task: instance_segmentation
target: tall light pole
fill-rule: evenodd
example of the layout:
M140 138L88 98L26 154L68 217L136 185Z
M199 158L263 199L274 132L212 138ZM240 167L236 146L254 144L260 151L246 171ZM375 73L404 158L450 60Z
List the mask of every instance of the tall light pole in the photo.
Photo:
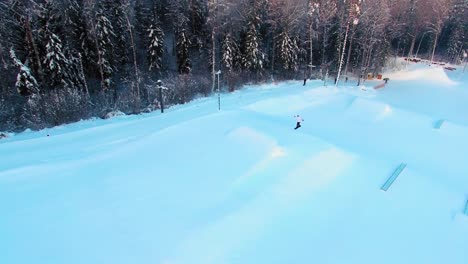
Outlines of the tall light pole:
M220 78L219 80L221 72L219 69L216 73L218 81L218 89L217 87L218 93L218 110L220 110Z
M419 42L415 57L418 58L418 56L421 44L427 32L424 32L422 35L420 42Z
M162 86L162 81L160 80L159 79L156 83L157 87L159 90L159 99L161 111L161 113L164 113L164 104L162 91L163 89L166 90L169 88Z
M338 72L335 84L335 87L337 87L340 77L340 75L344 59L344 56L346 47L346 43L348 35L350 21L348 20L346 28L345 37L343 45L343 48L340 61ZM359 20L358 18L354 18L353 20L353 24L356 25L358 24Z
M465 51L463 55L465 63L464 69L463 70L463 74L465 72L467 64L468 63L466 57L467 59L468 55L466 51Z

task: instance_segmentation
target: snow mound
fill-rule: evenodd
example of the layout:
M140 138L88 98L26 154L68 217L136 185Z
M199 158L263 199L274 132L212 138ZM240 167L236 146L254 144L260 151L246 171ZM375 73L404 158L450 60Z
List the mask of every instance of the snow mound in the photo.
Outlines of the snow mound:
M385 77L389 77L390 81L395 80L411 81L414 80L424 80L450 85L456 84L456 82L452 81L445 72L443 68L439 67L431 67L429 68L421 68L408 71L406 70L386 74Z
M255 149L263 149L268 150L273 149L276 145L275 140L260 132L248 127L239 127L228 133L227 138L241 145L251 147Z
M378 121L385 119L393 115L393 110L391 106L387 104L376 101L371 101L366 99L356 98L351 105L347 113L349 115L354 118Z

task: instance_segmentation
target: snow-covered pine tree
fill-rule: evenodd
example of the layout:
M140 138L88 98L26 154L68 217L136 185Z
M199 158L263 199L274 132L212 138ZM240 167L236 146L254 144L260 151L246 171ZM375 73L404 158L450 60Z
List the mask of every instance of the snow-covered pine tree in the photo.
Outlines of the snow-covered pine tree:
M32 74L31 75L31 70L18 59L13 49L10 49L10 56L16 66L19 67L19 72L17 75L17 80L15 84L16 87L18 92L19 93L24 96L28 96L30 95L39 93L39 86L36 80Z
M72 84L70 73L68 71L71 67L69 61L64 54L61 40L57 35L50 31L50 30L47 26L44 33L46 44L46 53L45 57L43 61L45 72L47 77L46 78L51 89L60 88L68 88L74 85Z
M42 82L43 73L41 57L42 54L40 45L41 41L37 33L39 31L35 28L36 20L33 14L38 13L32 8L32 4L25 1L10 0L7 2L0 2L0 5L4 6L6 12L1 12L8 17L6 20L11 29L7 31L7 36L11 42L7 47L13 47L19 57L26 58L25 62L31 70L33 75L37 77L38 83Z
M295 39L291 39L286 31L283 31L278 37L278 42L277 46L279 49L279 56L282 66L283 70L288 70L297 71L298 67L298 56L299 48Z
M105 14L103 5L99 7L96 13L96 37L98 53L98 58L97 65L99 66L101 77L101 87L105 90L110 88L113 70L113 55L114 49L112 39L115 35L112 24Z
M129 36L126 19L126 13L129 7L126 0L103 0L103 5L105 12L107 18L112 26L113 33L111 39L114 44L114 63L117 65L114 65L114 69L116 68L120 71L125 64L130 62L129 55L128 44Z
M71 70L72 66L70 61L65 54L64 47L60 36L63 32L62 18L59 5L56 0L46 0L41 7L39 14L39 29L43 53L42 58L43 69L45 74L44 77L45 85L50 89L63 88L67 88L75 86L73 75Z
M190 41L184 28L180 28L177 33L177 42L176 46L177 52L177 57L178 69L179 73L183 74L187 74L191 72L191 62L189 56L189 51Z
M38 24L40 39L42 42L46 42L48 37L47 35L46 29L53 33L57 35L61 34L63 26L62 24L63 22L59 6L57 0L45 0L44 3L40 4L38 10Z
M178 72L182 74L186 74L190 73L192 69L191 60L189 54L189 49L192 43L191 42L188 31L189 24L189 20L186 15L188 11L188 1L174 1L171 6L171 13L173 14L176 43L176 50L177 64Z
M262 0L250 0L245 2L247 3L245 13L246 11L246 22L245 41L243 44L243 48L242 67L254 73L259 73L263 68L266 60L265 55L262 48L262 38L260 32L263 24L261 22L268 18L266 13L269 5L268 1Z
M234 70L236 63L236 58L238 55L238 47L235 41L235 40L230 32L228 32L225 36L222 45L222 65L224 69L228 72L232 72Z
M82 1L73 0L69 0L65 12L65 21L67 37L67 41L66 45L72 50L77 53L82 54L82 60L85 68L88 68L91 63L91 58L96 56L95 48L92 43L90 39L90 33L88 30L85 19L84 8Z
M162 66L162 57L164 49L164 34L157 19L158 18L153 18L151 22L150 26L148 30L148 35L149 45L147 50L149 66L149 71L156 70L161 70Z
M69 51L68 50L65 54L65 55L69 62L67 70L70 82L73 88L86 92L86 94L90 94L87 86L83 68L82 67L82 58L80 58L81 54L80 53L76 54L73 53Z
M244 68L252 72L257 73L263 69L264 59L264 55L260 48L260 37L257 30L254 19L253 19L248 22L248 29L246 33L246 37L244 50L243 63L242 63Z

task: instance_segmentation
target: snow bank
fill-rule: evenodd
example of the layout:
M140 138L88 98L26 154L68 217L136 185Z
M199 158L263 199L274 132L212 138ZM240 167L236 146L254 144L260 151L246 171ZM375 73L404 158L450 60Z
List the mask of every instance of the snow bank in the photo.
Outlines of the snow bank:
M104 116L104 119L108 119L121 116L125 116L126 115L122 112L117 110L118 111L112 111L108 113Z
M172 108L162 115L157 113L83 122L43 131L23 133L0 143L0 263L77 264L180 263L201 264L236 263L331 263L426 263L466 264L468 237L468 216L461 213L467 199L468 113L468 91L463 83L447 89L443 82L417 81L392 81L387 88L376 91L354 86L322 87L323 82L309 82L305 88L300 81L249 89L222 95L222 110L218 111L217 96ZM379 189L401 161L409 165L386 193ZM298 113L306 119L301 129L295 131L293 115ZM434 122L441 119L451 121L434 130ZM430 68L420 72L442 74L438 69ZM409 65L415 69L426 65Z
M7 138L8 138L8 134L6 133L0 132L0 139Z
M434 66L430 67L424 68L418 68L410 71L406 70L390 73L385 74L385 77L389 77L390 81L395 80L411 81L418 80L425 80L444 84L451 85L457 84L453 81L447 76L447 75L443 68Z

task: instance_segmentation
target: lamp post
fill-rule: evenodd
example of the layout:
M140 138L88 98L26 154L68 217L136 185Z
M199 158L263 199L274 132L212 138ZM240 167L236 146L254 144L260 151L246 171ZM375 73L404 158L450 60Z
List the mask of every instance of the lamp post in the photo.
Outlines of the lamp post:
M467 52L465 51L463 55L465 63L464 69L463 70L463 74L465 72L467 64L467 60L466 59L468 56Z
M164 113L164 104L162 91L163 89L167 90L169 88L162 86L162 81L160 80L159 79L156 83L157 87L159 90L159 100L161 109L161 113Z
M339 66L338 70L337 79L336 77L335 87L337 87L339 80L342 67L343 63L346 46L346 43L348 35L350 21L348 20L346 28L345 37L343 45L343 49L342 52ZM353 24L356 25L358 24L359 20L358 18L354 18L353 20Z
M219 69L215 74L217 75L218 85L218 89L217 87L218 93L218 110L220 110L220 80L219 80L221 72Z
M427 32L424 32L422 35L420 42L419 42L415 57L418 58L418 56L421 44Z
M326 72L324 78L324 86L327 87L327 83L328 75L329 72L328 65L326 65Z

